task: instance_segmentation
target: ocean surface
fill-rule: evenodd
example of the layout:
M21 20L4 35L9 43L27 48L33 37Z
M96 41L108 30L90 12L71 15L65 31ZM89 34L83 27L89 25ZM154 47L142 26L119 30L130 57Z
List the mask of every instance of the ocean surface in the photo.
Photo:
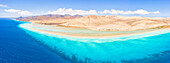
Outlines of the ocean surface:
M17 22L13 20L10 19L0 18L0 63L68 63L68 61L66 61L66 60L62 58L58 55L51 51L47 48L41 45L41 43L34 38L25 33L25 32L18 27L18 25L22 23L23 22ZM25 23L24 21L23 23Z
M70 62L77 63L170 63L170 30L155 31L155 32L138 35L122 37L112 38L91 39L87 38L77 38L69 37L54 35L37 31L31 29L30 23L26 22L19 22L14 20L8 19L0 19L0 48L0 63L66 63Z

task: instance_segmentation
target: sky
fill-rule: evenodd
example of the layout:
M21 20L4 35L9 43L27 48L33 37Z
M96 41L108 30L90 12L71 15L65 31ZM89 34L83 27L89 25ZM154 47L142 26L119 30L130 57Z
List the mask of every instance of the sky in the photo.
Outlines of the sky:
M131 16L139 16L156 17L170 17L170 0L0 0L0 18L17 17L24 16L22 17L29 16L43 15L50 14L58 14L62 15L66 14L75 15L114 15Z

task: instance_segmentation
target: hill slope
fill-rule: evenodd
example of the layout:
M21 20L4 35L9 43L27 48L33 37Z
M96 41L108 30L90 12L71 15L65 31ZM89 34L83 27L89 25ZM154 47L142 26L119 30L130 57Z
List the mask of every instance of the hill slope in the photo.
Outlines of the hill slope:
M42 16L44 17L39 16L37 17L42 17L38 19L40 20L34 19L28 19L30 22L42 24L49 25L57 25L71 27L78 27L90 29L94 30L105 31L125 31L138 30L145 29L154 28L162 26L169 26L170 22L170 18L160 18L156 17L158 18L141 17L132 17L116 16L110 16L104 15L106 16L99 16L91 15L87 16L83 16L85 17L79 16L63 16L65 17L58 16L60 17L56 16L55 17L53 16L55 18L45 19L50 16Z

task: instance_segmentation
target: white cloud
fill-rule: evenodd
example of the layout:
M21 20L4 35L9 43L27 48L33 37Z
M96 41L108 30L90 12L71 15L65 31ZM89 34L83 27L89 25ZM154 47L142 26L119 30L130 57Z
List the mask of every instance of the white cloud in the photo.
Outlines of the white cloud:
M114 9L101 11L93 10L86 11L84 10L74 10L70 8L68 9L64 8L60 8L54 11L49 11L46 13L51 14L56 14L65 15L66 14L75 15L79 14L77 15L91 15L104 14L137 14L141 15L152 14L158 14L161 12L157 11L151 12L141 9L134 11L130 11L116 10Z
M99 11L100 14L139 14L143 15L150 14L159 14L161 12L157 11L151 12L141 9L134 11L128 11L118 10L113 9L109 10Z
M28 11L21 10L13 9L7 9L3 11L11 13L16 13L20 15L32 15L32 13Z
M0 3L0 7L9 7L7 5L1 4Z
M70 8L68 9L62 8L60 8L55 11L48 11L48 14L58 14L63 15L67 14L74 15L85 15L94 14L98 14L96 10L91 10L87 11L83 10L74 10Z
M156 11L151 13L155 14L160 14L160 12L158 11Z
M22 10L11 9L7 9L3 11L13 13L19 12Z
M25 10L11 9L5 9L4 11L9 13L4 13L3 15L2 12L0 17L3 16L8 17L6 16L13 17L25 16L38 15L43 15L48 13L49 14L56 14L63 15L67 14L74 15L99 15L103 14L101 15L108 14L113 14L111 15L120 14L128 14L126 15L133 14L143 15L154 14L160 14L160 12L158 11L151 11L153 12L149 11L148 11L141 9L133 11L116 10L115 9L107 10L100 11L94 10L88 10L74 9L69 8L69 9L64 8L60 8L54 11L48 11L47 13L45 12L37 12L36 14L32 14L31 12Z

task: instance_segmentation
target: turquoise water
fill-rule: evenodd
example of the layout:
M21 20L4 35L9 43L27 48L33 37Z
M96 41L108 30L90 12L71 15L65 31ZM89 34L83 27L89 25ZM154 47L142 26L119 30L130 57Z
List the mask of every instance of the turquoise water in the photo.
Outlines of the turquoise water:
M87 38L78 38L68 37L56 35L49 34L37 31L30 29L30 25L28 24L21 24L18 26L22 29L28 34L34 38L39 41L48 48L52 49L56 54L70 61L71 62L76 62L83 63L81 62L88 63L115 63L113 62L120 63L168 63L170 62L169 58L170 60L170 30L155 31L155 32L138 35L122 37L112 38L91 39Z

